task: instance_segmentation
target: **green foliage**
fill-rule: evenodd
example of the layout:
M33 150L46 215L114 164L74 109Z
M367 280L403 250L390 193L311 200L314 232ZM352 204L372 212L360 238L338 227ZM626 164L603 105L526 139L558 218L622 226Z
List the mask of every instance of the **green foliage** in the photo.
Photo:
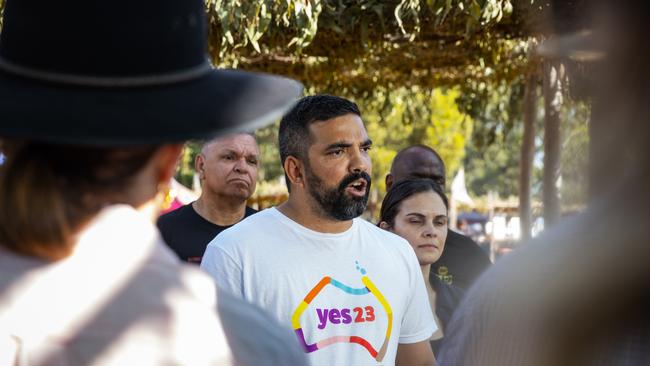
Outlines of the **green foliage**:
M562 134L562 141L561 172L562 184L560 188L561 204L564 210L571 210L584 205L587 200L589 143L589 129L590 107L587 103L581 102L570 101L565 105L561 112Z
M503 68L505 72L493 73L491 77L513 78L509 75L520 73L521 63L512 61L512 47L506 44L529 38L531 31L521 18L527 15L533 4L526 2L517 8L508 0L403 0L399 1L373 0L351 1L331 0L266 0L253 2L241 0L207 0L207 7L210 18L210 50L216 65L280 74L292 77L317 90L347 89L357 97L372 91L377 84L392 88L407 85L417 85L428 88L459 84L469 78L485 79L487 69L497 70Z
M446 26L445 31L468 35L481 28L485 28L500 22L512 14L513 7L509 0L402 0L398 2L375 0L367 0L354 2L335 0L268 0L256 1L234 0L207 0L206 4L215 38L213 43L217 46L220 59L226 56L228 52L244 47L251 47L258 53L262 53L260 42L264 37L265 43L295 48L298 53L314 40L319 28L333 31L339 34L358 34L364 44L369 38L369 32L373 27L372 21L377 19L380 32L403 37L412 41L420 34L423 25L431 25L437 29ZM280 42L275 41L281 33Z
M523 132L523 101L525 75L519 75L510 83L498 79L490 82L471 80L462 87L463 93L458 100L460 107L476 121L474 131L465 162L466 179L468 191L475 196L481 196L492 190L504 198L518 195L519 173L519 163ZM535 178L539 169L534 167L533 172L533 185L537 184ZM519 51L524 54L528 51L524 47ZM542 128L536 128L538 135Z
M318 19L321 12L321 2L317 0L297 1L275 0L256 1L236 0L207 0L206 5L209 16L213 38L212 44L215 48L219 60L224 60L228 63L237 63L234 53L238 48L250 46L258 53L262 52L260 41L265 34L269 35L280 30L285 31L289 30L294 34L285 46L295 46L298 52L312 41L317 32L318 26Z
M362 110L368 133L374 144L371 154L373 161L373 178L376 188L385 192L384 177L389 172L391 163L398 150L414 144L424 144L434 148L441 154L452 174L458 168L465 153L465 146L472 132L473 121L459 110L455 102L459 94L458 89L445 89L423 90L417 87L404 87L394 90L378 88L371 98L357 100Z
M499 85L491 92L482 107L485 112L482 116L473 116L477 121L474 126L473 144L469 144L465 164L468 189L475 196L485 195L488 191L496 191L501 197L518 196L518 182L520 151L523 131L523 113L522 109L523 79L518 79L513 85L507 86ZM572 210L585 204L587 197L587 186L589 138L589 127L590 105L585 102L567 98L561 109L562 132L561 171L562 184L560 188L561 202L563 210ZM538 110L535 129L536 133L536 149L531 183L533 196L541 200L544 123L543 96L538 92Z
M518 195L519 161L523 130L523 124L517 124L508 134L498 133L493 143L480 149L472 144L468 145L467 155L465 162L466 184L471 196L484 196L490 191L496 192L499 196L504 198ZM532 176L539 176L539 172L534 172Z
M509 48L514 61L519 63L517 70L509 69L513 66L505 65L496 70L488 66L484 69L488 77L480 79L468 79L466 83L461 85L462 94L458 101L460 107L478 123L473 136L473 143L480 149L487 147L495 142L499 134L507 135L516 124L521 123L524 89L524 82L525 76L537 67L536 60L529 60L528 55L535 42L534 40L520 41L514 42L505 42L499 46Z
M475 124L472 119L461 111L456 103L461 91L457 89L452 89L444 93L437 88L433 93L430 103L432 114L430 118L430 125L427 127L425 144L434 147L444 160L450 176L454 175L458 168L465 154L465 149L472 134L473 128Z
M257 130L255 135L260 148L260 156L259 181L263 180L268 181L276 179L284 174L283 169L281 165L278 144L278 140L279 120L275 123L265 128Z
M178 165L176 174L175 176L176 180L187 187L193 187L193 178L195 173L194 166L195 157L200 153L201 147L201 143L197 141L189 141L185 146Z

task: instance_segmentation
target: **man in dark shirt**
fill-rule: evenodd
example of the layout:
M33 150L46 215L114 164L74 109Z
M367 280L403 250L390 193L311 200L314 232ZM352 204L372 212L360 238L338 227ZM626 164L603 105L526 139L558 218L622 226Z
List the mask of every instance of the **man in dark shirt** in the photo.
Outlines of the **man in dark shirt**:
M454 285L463 289L468 289L484 270L488 268L491 263L488 257L478 245L471 239L452 230L448 230L444 252L438 261L432 265L431 276L438 276L443 282ZM436 151L425 145L412 145L398 152L392 163L390 172L386 177L386 188L388 189L397 182L408 179L428 178L434 180L444 188L446 180L444 163Z
M161 216L158 221L158 226L167 245L184 261L199 264L208 243L219 233L257 211L245 205L247 200L254 192L257 180L259 147L253 135L243 133L224 137L209 141L204 144L200 153L195 160L195 168L201 182L202 192L200 197L194 202Z

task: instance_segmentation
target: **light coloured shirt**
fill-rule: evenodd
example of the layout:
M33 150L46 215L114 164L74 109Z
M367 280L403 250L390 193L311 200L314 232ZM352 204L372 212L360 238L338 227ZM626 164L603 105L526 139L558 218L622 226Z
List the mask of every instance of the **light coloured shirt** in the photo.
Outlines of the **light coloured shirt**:
M73 254L62 260L51 262L17 255L0 249L0 365L232 365L230 349L217 314L215 287L211 279L198 269L183 265L163 243L155 226L144 216L128 206L119 205L106 208L80 233Z
M307 229L285 216L276 209L271 208L251 216L219 234L207 247L201 266L213 276L220 287L270 312L280 323L292 327L296 340L307 354L312 365L394 365L398 343L414 343L427 340L437 328L431 312L419 264L411 247L405 240L362 219L354 219L351 227L343 233L327 234Z

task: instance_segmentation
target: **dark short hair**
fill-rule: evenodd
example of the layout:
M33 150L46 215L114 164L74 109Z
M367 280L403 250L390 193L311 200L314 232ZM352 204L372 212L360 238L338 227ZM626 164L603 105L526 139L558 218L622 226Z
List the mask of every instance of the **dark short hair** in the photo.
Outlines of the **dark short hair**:
M307 156L307 151L311 143L309 132L309 124L319 121L324 121L349 114L354 114L360 117L361 115L358 106L353 102L343 98L331 95L324 94L302 97L297 103L281 120L279 130L279 148L281 163L283 167L287 157L291 155L305 161ZM287 176L286 183L290 191L290 183Z
M433 191L439 195L447 209L449 208L448 199L440 185L431 179L417 179L413 180L405 180L398 183L391 187L384 198L382 202L379 222L385 221L390 227L394 227L394 221L397 214L403 201L412 196L419 193Z

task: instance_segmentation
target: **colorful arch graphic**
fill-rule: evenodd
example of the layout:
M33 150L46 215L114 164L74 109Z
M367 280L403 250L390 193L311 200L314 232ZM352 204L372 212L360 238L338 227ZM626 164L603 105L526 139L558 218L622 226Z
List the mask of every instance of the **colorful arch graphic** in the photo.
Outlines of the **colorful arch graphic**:
M392 326L393 316L391 307L381 293L367 276L363 276L361 279L365 287L359 288L351 288L328 276L322 278L314 288L307 294L303 300L294 311L291 319L293 328L307 354L336 343L351 343L358 344L365 348L374 359L379 362L384 358L392 330ZM355 336L336 336L327 338L312 344L308 344L305 338L300 322L300 317L312 301L326 285L331 285L351 295L363 295L370 294L374 295L383 307L388 317L388 323L385 338L381 347L378 352L368 341L361 337Z

